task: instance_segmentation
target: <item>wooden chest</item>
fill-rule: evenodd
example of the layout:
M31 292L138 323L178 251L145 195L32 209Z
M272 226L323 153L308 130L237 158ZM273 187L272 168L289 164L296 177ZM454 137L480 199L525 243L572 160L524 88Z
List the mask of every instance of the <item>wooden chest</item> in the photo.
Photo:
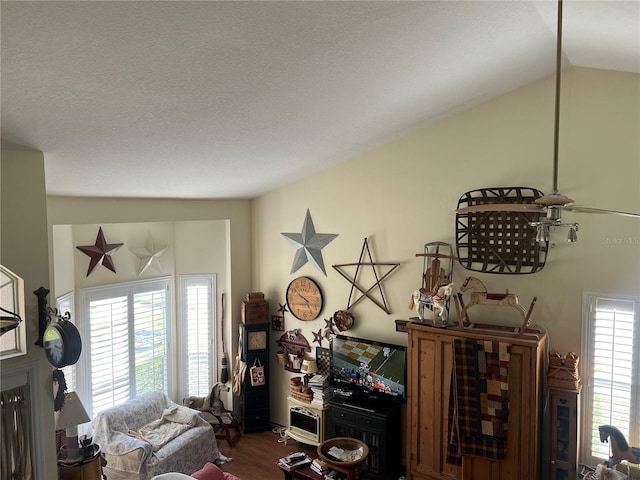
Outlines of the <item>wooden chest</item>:
M242 302L241 315L242 323L246 324L269 323L269 305L268 301L263 301L261 302Z

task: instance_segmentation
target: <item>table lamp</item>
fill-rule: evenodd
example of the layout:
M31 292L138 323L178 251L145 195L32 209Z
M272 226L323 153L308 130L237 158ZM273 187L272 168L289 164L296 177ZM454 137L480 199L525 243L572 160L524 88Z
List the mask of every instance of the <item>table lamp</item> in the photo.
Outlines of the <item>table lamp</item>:
M308 385L309 380L314 374L318 372L317 363L315 359L304 359L301 367L300 372L305 374L304 377L304 386Z
M68 392L65 397L62 409L58 412L56 412L55 425L56 430L65 429L67 457L67 462L72 462L82 460L82 451L79 445L78 438L78 431L77 426L90 421L90 419L76 392Z

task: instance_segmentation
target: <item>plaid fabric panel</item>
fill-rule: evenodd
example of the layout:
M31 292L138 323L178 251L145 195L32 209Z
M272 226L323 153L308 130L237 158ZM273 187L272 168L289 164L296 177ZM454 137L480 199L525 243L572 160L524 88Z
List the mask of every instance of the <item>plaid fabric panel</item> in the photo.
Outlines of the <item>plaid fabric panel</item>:
M449 462L459 464L460 455L474 455L499 460L504 459L506 451L506 434L508 425L509 405L508 370L510 351L510 345L498 342L463 339L454 341L454 367L450 400L450 411L453 410L448 458Z

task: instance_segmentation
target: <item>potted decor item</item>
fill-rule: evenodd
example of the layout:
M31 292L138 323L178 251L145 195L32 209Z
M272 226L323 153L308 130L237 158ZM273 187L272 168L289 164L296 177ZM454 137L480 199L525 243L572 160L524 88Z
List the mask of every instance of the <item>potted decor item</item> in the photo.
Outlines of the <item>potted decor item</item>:
M279 363L284 366L285 365L287 364L287 353L284 351L281 350L276 353L278 362Z

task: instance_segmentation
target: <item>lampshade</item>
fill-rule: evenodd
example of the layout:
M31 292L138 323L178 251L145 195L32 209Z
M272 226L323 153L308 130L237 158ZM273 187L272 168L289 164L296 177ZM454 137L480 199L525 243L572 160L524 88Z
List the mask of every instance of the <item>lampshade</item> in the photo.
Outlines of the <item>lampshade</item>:
M58 430L65 429L89 422L90 419L76 392L68 392L65 396L64 404L61 410L55 413L55 428Z
M312 359L304 359L301 368L301 373L310 374L317 373L318 369L316 360Z
M77 426L90 421L90 419L76 392L68 392L65 396L63 407L59 412L55 412L55 426L56 430L65 429L66 443L66 461L71 462L80 461L83 457L82 451L79 447Z

